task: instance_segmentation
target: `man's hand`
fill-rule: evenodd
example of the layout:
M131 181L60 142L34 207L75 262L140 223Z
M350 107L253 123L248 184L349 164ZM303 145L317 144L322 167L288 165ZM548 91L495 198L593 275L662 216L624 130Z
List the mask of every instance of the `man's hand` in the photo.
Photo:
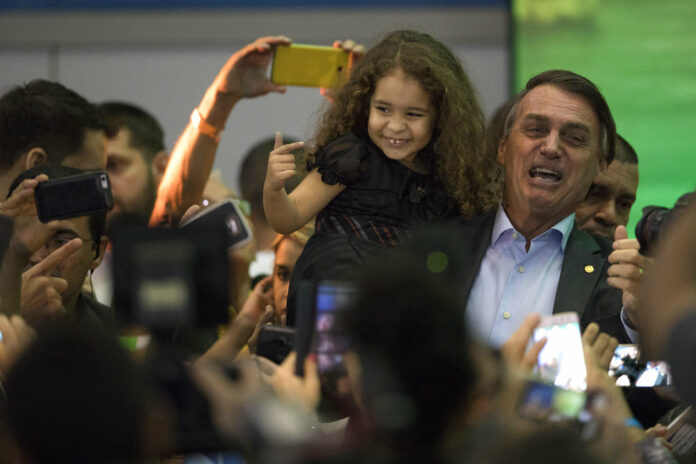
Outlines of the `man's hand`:
M294 176L296 172L295 155L291 152L302 147L305 143L301 141L283 145L283 139L280 132L276 132L274 150L269 154L268 165L264 187L272 191L279 191L283 189L286 180Z
M30 343L34 340L36 335L33 329L27 325L21 317L14 315L9 318L4 315L0 315L0 379L3 378L19 356Z
M536 342L527 350L527 345L535 329L541 321L541 316L536 313L532 313L525 318L521 325L506 342L502 345L500 350L503 357L509 365L519 366L523 369L529 371L536 365L537 359L546 342L545 338Z
M600 332L598 324L593 322L589 324L582 335L583 344L589 348L593 354L592 358L596 361L598 368L602 371L607 371L615 350L618 345L618 340L605 333Z
M22 274L21 314L31 325L35 326L47 320L54 320L63 316L65 312L61 293L66 289L68 284L65 279L52 276L54 269L66 259L82 247L82 239L75 238L50 254L45 258Z
M27 259L46 242L52 232L50 226L56 222L44 224L39 221L37 214L34 193L38 183L49 179L44 173L32 179L26 179L15 189L10 197L0 204L0 213L14 219L14 230L10 245L10 250L23 258Z
M287 88L272 83L266 75L268 66L272 60L274 47L280 45L289 45L292 40L283 36L270 36L260 38L233 54L220 71L214 83L218 91L229 94L237 98L251 98L264 95L273 92L284 93Z
M608 259L611 264L607 272L607 283L623 292L622 302L627 315L633 328L638 331L640 326L637 311L638 302L637 297L640 279L643 270L648 263L648 259L639 253L640 246L637 239L629 239L625 226L618 226L615 233L615 240L613 244L614 251L609 255Z

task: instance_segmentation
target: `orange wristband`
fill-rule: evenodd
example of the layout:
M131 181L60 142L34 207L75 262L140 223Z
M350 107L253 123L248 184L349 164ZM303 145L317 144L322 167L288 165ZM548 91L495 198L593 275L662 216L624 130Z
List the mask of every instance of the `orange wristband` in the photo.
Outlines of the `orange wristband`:
M212 138L217 142L219 142L221 137L221 133L225 128L219 128L214 126L204 119L199 112L198 108L195 108L191 114L190 120L193 126L202 134Z

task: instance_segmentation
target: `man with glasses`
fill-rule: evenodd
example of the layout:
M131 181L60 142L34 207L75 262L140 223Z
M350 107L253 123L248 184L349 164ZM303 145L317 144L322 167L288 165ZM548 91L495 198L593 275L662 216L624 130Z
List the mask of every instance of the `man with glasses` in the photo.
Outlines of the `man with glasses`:
M103 256L107 242L104 234L106 218L106 212L98 212L90 215L54 221L49 224L40 223L36 216L34 227L42 232L35 234L44 237L41 241L37 241L23 253L19 260L10 259L15 262L24 261L24 271L22 275L21 314L28 322L36 327L55 319L70 318L91 324L110 324L112 317L111 310L82 292L82 286L87 274L99 265ZM33 179L42 173L51 179L82 173L79 169L63 166L44 165L25 171L17 177L10 188L10 195L25 179ZM17 254L17 250L10 247L8 254Z

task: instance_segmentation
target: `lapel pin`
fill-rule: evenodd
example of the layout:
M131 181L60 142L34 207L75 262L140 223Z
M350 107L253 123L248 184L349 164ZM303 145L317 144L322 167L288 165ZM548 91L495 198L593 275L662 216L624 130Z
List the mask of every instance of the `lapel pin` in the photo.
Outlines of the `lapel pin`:
M589 274L590 274L594 272L594 266L590 265L586 265L584 269L585 272Z

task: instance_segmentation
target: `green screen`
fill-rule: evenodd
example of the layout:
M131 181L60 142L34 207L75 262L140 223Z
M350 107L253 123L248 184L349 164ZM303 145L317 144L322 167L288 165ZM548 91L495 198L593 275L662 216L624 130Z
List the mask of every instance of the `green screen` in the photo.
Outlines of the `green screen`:
M619 133L634 147L638 155L640 179L636 202L631 212L628 234L632 234L644 206L653 205L672 207L679 196L696 188L696 27L696 0L512 0L514 80L515 92L521 90L531 76L547 69L567 69L583 75L593 81L601 90L611 108Z

